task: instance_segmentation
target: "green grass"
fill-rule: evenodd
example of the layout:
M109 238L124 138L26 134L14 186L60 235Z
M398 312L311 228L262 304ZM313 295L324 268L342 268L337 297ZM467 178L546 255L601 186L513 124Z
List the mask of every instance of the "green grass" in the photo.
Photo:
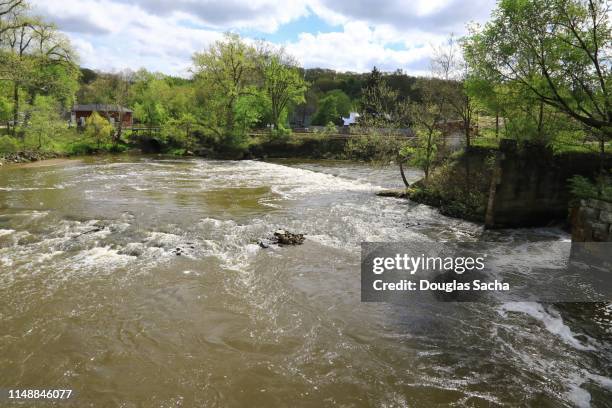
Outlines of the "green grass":
M480 132L481 133L470 141L473 146L496 149L499 147L499 142L502 137L496 138L493 130L492 132L490 128L485 130Z

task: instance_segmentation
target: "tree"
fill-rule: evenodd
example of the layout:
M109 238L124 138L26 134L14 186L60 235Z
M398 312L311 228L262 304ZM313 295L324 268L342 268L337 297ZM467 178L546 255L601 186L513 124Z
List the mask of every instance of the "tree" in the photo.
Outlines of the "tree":
M60 133L66 128L66 124L61 120L60 105L55 99L49 96L44 96L38 95L35 100L30 111L29 120L24 127L25 133L24 146L33 147L37 150L42 149L44 145L48 145L52 141L52 137L56 137Z
M375 66L367 79L365 88L362 90L361 107L362 111L359 121L360 126L367 128L379 128L396 129L408 125L407 116L407 100L403 101L399 99L399 92L390 88L386 83L382 75Z
M415 87L418 88L422 99L421 102L410 104L408 114L413 124L413 130L416 136L416 141L415 145L407 145L400 151L400 166L403 158L408 158L411 163L419 168L423 169L425 176L425 181L427 181L436 156L438 140L440 136L439 123L443 114L443 107L439 92L443 81L436 79L427 80L422 78L416 81ZM403 177L404 183L407 184L405 177Z
M152 127L163 125L168 117L166 111L161 103L151 99L148 99L142 102L137 102L134 106L134 117L142 123L146 124L147 126Z
M400 151L407 141L400 140L394 135L386 134L392 131L408 125L409 121L407 113L408 100L400 101L398 91L391 89L385 82L381 73L375 66L369 75L362 93L361 103L362 113L358 124L362 128L361 133L366 135L355 142L351 141L347 144L348 153L352 154L351 150L355 152L365 151L368 156L384 160L387 164L391 160L398 160L401 174L405 184L408 185L403 169L403 159L400 155Z
M203 125L218 136L233 137L237 131L235 122L236 104L240 97L254 93L253 89L258 75L257 54L255 48L242 41L238 35L227 33L223 39L214 43L204 52L194 54L193 58L195 78L203 95L201 102L205 103L207 112L203 118Z
M270 103L272 124L274 129L279 129L281 114L288 108L289 104L297 104L305 102L304 94L307 89L307 84L298 69L297 64L293 59L286 56L282 50L270 53L266 51L259 57L263 79L264 91Z
M316 125L325 125L331 122L335 124L340 124L341 120L341 117L345 117L349 115L352 104L350 99L342 90L337 89L328 92L319 100L319 107L313 118L312 123Z
M504 113L503 92L502 87L498 86L494 82L488 81L475 75L473 75L464 82L464 88L467 95L473 100L474 106L490 115L495 117L495 138L498 139L500 134L500 115Z
M97 112L93 112L86 120L85 134L90 138L95 141L98 149L100 149L101 144L108 141L113 131L113 128L109 121L103 117Z
M27 7L25 0L0 0L0 47L2 46L3 34L8 31L14 30L20 27L23 22L19 19L13 17L22 15L25 11Z
M432 66L432 72L434 76L444 81L438 84L440 87L440 93L444 106L445 114L444 120L451 118L456 118L461 119L464 131L466 147L471 147L471 130L475 109L473 100L465 90L465 82L470 78L469 67L462 58L461 51L452 33L447 42L443 45L436 49L431 62Z
M312 124L322 126L326 125L331 122L331 123L335 123L339 121L340 115L337 109L337 102L335 96L328 96L323 98L319 102L319 107L312 120Z
M361 125L371 128L379 128L400 127L405 124L403 120L405 117L405 103L400 102L398 91L391 89L386 83L380 71L374 66L365 83L365 87L362 91L361 106L362 110L362 114L359 121Z
M27 92L31 104L37 95L49 95L53 96L65 105L71 104L76 90L79 72L76 63L76 56L66 37L59 33L55 26L40 19L29 16L25 13L24 3L19 4L1 17L9 19L11 23L3 23L6 29L1 30L0 41L0 80L9 81L13 84L13 134L20 120L21 91Z
M507 0L499 3L492 20L481 29L474 27L465 44L465 53L472 68L480 75L516 87L521 87L533 94L543 105L547 105L582 124L594 134L598 136L603 150L604 142L612 137L612 101L610 93L611 80L610 65L612 35L609 19L610 11L609 2L602 0Z
M185 112L178 118L169 119L162 128L162 135L167 142L183 147L188 150L195 148L195 140L193 136L194 131L198 130L197 120L192 114Z
M9 123L11 118L12 108L11 101L10 103L9 99L4 97L0 95L0 123L6 123L7 127L7 131L11 132L10 131L10 125Z

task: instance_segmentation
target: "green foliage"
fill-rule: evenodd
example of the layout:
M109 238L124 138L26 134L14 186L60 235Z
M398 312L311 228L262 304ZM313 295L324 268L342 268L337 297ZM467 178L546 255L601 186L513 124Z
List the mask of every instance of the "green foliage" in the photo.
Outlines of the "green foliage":
M407 107L405 102L400 100L398 91L391 89L383 79L382 73L374 67L367 80L365 88L362 90L361 107L362 112L359 121L360 126L367 128L398 128L408 124L406 112Z
M110 137L113 131L113 128L109 121L103 117L97 112L94 112L86 119L85 135L96 144L97 149L101 149L102 145L110 142Z
M236 120L236 105L241 97L251 94L255 85L258 73L258 61L256 48L244 42L237 34L226 34L224 39L214 43L204 52L194 54L193 61L195 68L195 77L203 98L199 99L206 112L203 121L207 129L220 136L220 140L228 140L235 141L239 133L243 132Z
M18 140L14 138L7 135L3 135L5 136L0 136L0 154L7 153L12 153L16 152L20 150L20 146Z
M246 134L251 129L261 120L265 113L266 104L262 103L263 95L254 92L253 94L245 95L238 98L234 106L235 128L238 133Z
M403 146L400 150L400 156L404 158L408 158L408 163L413 166L422 169L425 174L425 179L428 179L429 174L433 167L437 156L439 139L442 134L437 130L431 130L419 126L414 129L416 134L416 139L413 144Z
M12 113L12 105L8 98L1 95L0 96L0 123L5 123L9 121L10 121Z
M161 103L153 100L147 99L141 103L137 102L134 106L134 118L141 122L150 126L159 126L165 123L168 117L165 109Z
M265 54L259 58L261 66L261 71L263 78L263 91L269 102L271 117L271 123L274 129L278 129L282 126L281 117L291 105L299 104L305 101L304 94L307 89L307 84L302 77L295 62L290 58L286 57L281 51L271 55Z
M24 147L27 149L44 150L48 150L53 140L66 129L66 124L62 121L61 116L59 103L53 98L49 96L37 96L32 107L29 111L29 119L21 128L24 134Z
M482 129L481 127L479 136L472 140L472 146L474 146L492 149L497 149L499 146L500 138L495 136L494 132L489 129Z
M465 168L465 162L466 158L464 154L459 154L448 158L434 169L426 182L419 182L416 186L412 186L408 191L410 198L415 201L434 206L439 208L442 214L459 218L482 222L485 214L488 195L488 188L490 184L490 172L486 166L481 166L477 169L473 169L468 178Z
M377 164L386 164L397 159L399 151L405 144L394 137L373 132L364 135L353 137L346 143L345 152L347 158L355 160L368 161Z
M319 100L319 107L312 120L312 125L325 125L331 122L339 126L342 122L341 118L349 115L352 105L350 98L341 90L333 90L326 93L324 97Z
M531 121L523 120L512 125L510 132L517 135L524 132L541 136L551 132L543 129L542 105L547 105L547 110L565 115L567 121L577 121L598 137L608 141L612 136L612 105L608 88L610 84L609 45L612 40L612 32L609 20L609 6L605 0L507 0L499 2L492 19L482 29L474 28L465 42L465 55L474 76L481 82L489 82L496 96L500 94L504 109L506 104L505 95L510 95L513 105L527 113L523 118L535 117L536 132ZM504 114L512 119L518 108ZM482 104L491 106L491 101L481 97ZM520 96L525 97L525 102L521 103ZM551 121L559 120L553 115Z
M319 101L319 107L317 111L312 120L312 125L325 125L328 123L338 123L341 119L337 109L337 102L336 98L332 96L329 96L324 98Z
M167 121L162 128L161 134L164 141L171 146L179 146L185 150L191 150L195 148L196 141L193 134L199 129L196 119L191 113L184 113L177 119L173 118Z
M575 175L568 180L570 190L573 196L580 199L589 199L589 198L605 200L605 201L612 202L612 175L608 175L601 177L600 176L596 182L594 182L585 177L579 175Z

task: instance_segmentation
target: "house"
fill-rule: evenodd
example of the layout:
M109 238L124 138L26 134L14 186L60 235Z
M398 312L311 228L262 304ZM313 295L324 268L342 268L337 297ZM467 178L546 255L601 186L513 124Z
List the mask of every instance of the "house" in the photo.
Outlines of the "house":
M357 123L357 119L360 117L359 113L355 112L350 112L349 116L348 118L342 117L343 122L343 126L349 126Z
M76 124L77 127L84 127L87 118L92 115L93 112L97 112L102 116L109 120L112 125L117 126L120 119L122 123L122 127L131 127L133 124L133 111L127 108L116 105L104 104L87 104L85 105L74 105L71 114L71 124Z

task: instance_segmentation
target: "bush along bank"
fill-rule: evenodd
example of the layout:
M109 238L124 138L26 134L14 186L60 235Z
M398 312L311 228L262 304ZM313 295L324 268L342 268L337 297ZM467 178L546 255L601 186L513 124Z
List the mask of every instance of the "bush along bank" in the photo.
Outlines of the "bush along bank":
M573 198L569 181L575 174L594 179L600 170L599 155L593 153L571 152L555 155L548 147L537 145L527 145L519 148L515 143L501 143L500 149L480 147L473 147L448 158L437 166L427 181L423 180L412 185L405 191L405 196L414 201L439 208L442 214L458 218L484 223L487 228L510 228L544 226L554 222L567 222L568 209ZM605 159L604 168L612 168L612 156L608 155Z
M406 191L406 196L413 201L435 207L444 215L476 222L484 223L486 214L492 172L491 167L495 153L491 149L481 148L471 148L470 150L461 154L455 154L436 167L427 180L422 180L411 185Z
M246 158L297 158L320 159L346 159L345 153L346 139L334 139L323 136L316 135L312 135L296 137L292 135L283 137L267 138L252 141L245 155Z

